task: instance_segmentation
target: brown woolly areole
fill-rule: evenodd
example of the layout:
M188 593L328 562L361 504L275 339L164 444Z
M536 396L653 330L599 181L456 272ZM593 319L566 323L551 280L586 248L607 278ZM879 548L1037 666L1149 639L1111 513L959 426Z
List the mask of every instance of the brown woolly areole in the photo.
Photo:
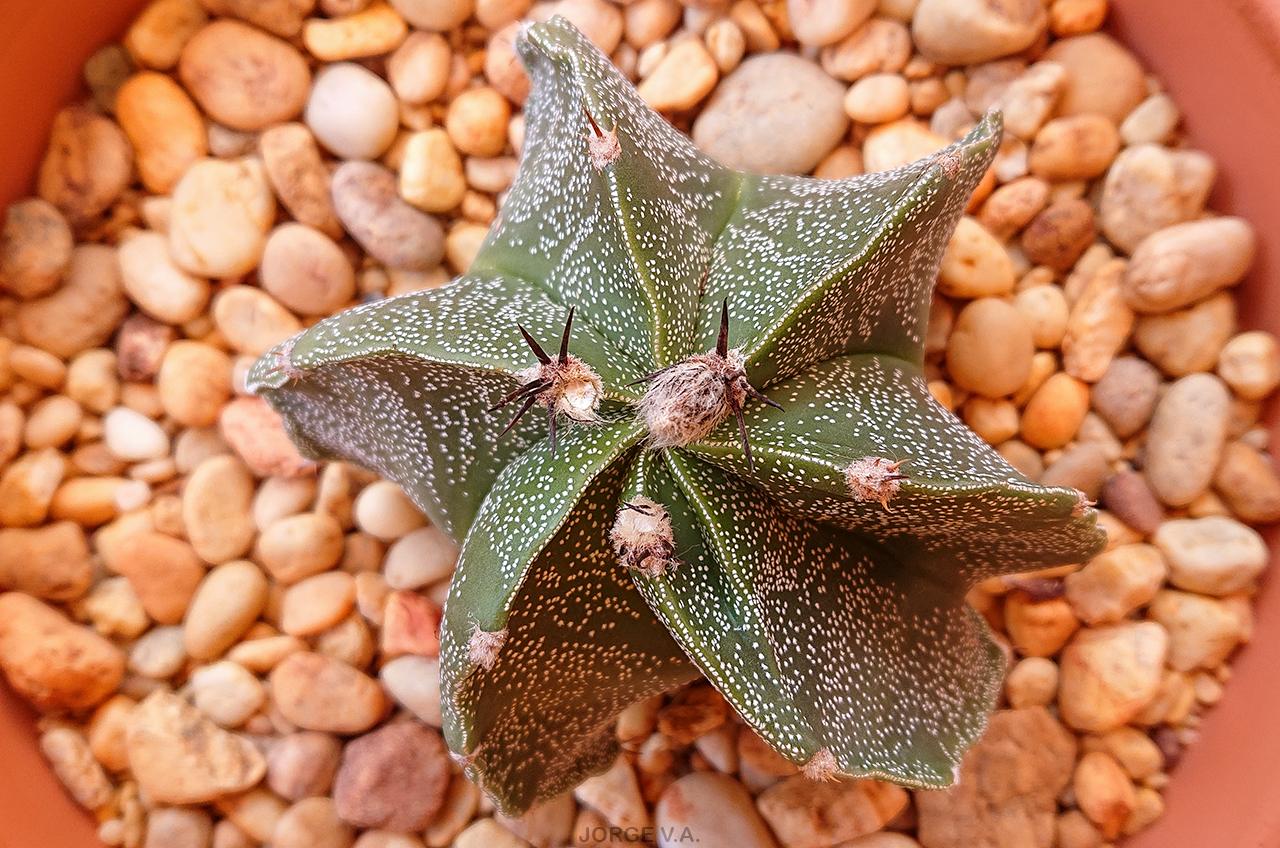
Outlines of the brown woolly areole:
M534 365L517 373L516 377L523 385L545 380L550 385L536 394L537 404L556 414L562 414L576 423L594 423L599 420L597 413L603 393L602 381L592 368L570 353L563 357L552 355L550 363Z
M589 111L584 108L584 112L592 128L592 133L582 135L587 142L589 157L593 166L597 171L601 171L618 159L621 154L621 146L617 136L617 127L616 122L612 130L605 132L601 129Z
M504 645L508 635L507 628L492 632L483 630L478 623L475 623L468 640L467 648L468 660L486 670L492 669L495 664L500 650Z
M748 393L743 385L746 379L740 350L730 350L725 357L715 352L694 356L659 373L654 377L638 405L638 411L649 431L649 444L655 449L687 445L708 436L722 420L732 412L734 401L740 409Z
M888 511L889 500L900 490L902 480L907 479L906 475L899 473L899 469L906 460L891 461L883 457L874 457L868 456L854 461L846 468L845 477L852 496L857 500L877 501Z
M824 747L818 750L809 761L804 764L802 771L806 778L813 781L826 782L834 780L839 773L837 762L829 748Z
M646 497L638 496L620 507L616 520L610 532L614 552L623 566L639 570L648 577L663 576L677 561L673 559L674 541L672 526L664 506Z

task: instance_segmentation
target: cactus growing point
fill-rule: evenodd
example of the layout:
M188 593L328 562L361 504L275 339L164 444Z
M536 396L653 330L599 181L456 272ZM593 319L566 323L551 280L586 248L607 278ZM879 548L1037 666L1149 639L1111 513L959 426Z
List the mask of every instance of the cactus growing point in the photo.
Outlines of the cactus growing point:
M470 271L447 286L362 306L319 323L260 359L249 383L281 413L296 443L314 457L351 460L395 480L462 549L442 624L442 696L446 738L472 777L512 816L606 768L617 754L613 719L628 705L704 674L763 738L812 777L875 776L922 788L947 786L994 704L1005 659L964 594L981 579L1086 559L1104 544L1094 513L1076 490L1038 486L1018 473L932 398L922 375L924 333L933 283L946 242L1001 139L999 116L986 116L964 139L931 157L895 170L838 181L735 173L715 163L644 105L629 83L569 23L556 19L526 29L516 46L533 82L521 171ZM516 401L547 406L548 416L515 416L494 408ZM562 338L559 354L547 355L535 340Z

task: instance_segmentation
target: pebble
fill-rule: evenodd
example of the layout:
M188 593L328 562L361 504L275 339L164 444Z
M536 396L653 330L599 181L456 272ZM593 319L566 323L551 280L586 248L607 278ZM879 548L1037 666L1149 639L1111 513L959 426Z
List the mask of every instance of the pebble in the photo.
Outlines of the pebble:
M126 462L136 462L168 456L170 445L168 436L156 422L142 414L123 406L118 406L107 413L103 418L103 433L105 442L113 455Z
M653 109L665 112L677 112L691 109L715 89L719 76L719 68L715 60L700 40L690 39L681 42L669 49L655 67L640 83L637 89L641 97Z
M638 0L623 7L624 31L625 42L637 50L643 50L667 37L681 21L683 7L674 0Z
M663 792L656 806L654 823L660 848L668 848L680 844L679 835L686 833L697 834L705 848L777 848L777 842L760 816L751 797L741 784L727 776L708 772L695 772L679 778Z
M268 179L283 205L299 223L313 227L332 238L340 238L343 234L342 226L337 217L330 194L331 175L322 160L315 138L305 124L295 122L272 126L260 134L258 148Z
M168 194L191 165L208 153L208 142L203 120L197 107L183 88L167 75L154 71L141 71L129 78L119 90L116 105L116 117L135 152L137 172L145 188L155 194Z
M874 16L841 40L824 48L820 55L821 66L828 75L841 80L854 81L869 74L880 72L896 73L903 70L911 56L912 46L909 30L902 23Z
M846 780L816 783L800 774L783 780L761 793L756 803L760 813L780 842L792 848L820 848L862 836L880 829L897 815L910 802L906 790L898 786L871 780Z
M130 715L126 743L132 773L152 803L203 804L227 794L244 791L257 783L265 773L265 760L251 743L220 728L180 697L164 691L155 691L141 702Z
M258 638L251 638L236 644L227 651L226 658L243 666L256 674L264 674L269 672L285 658L294 653L308 649L307 643L295 637L284 635L268 636ZM251 630L245 635L250 635L255 631Z
M10 205L5 214L3 233L0 239L0 285L20 298L29 299L50 293L60 285L69 265L73 243L70 227L60 211L49 201L39 198L29 198Z
M66 459L54 448L45 448L24 454L10 464L0 476L0 527L31 527L43 523L48 514L53 497L66 472Z
M864 123L880 123L894 121L906 115L910 108L910 96L908 83L901 75L893 73L874 73L862 77L851 86L843 101L845 112L852 120Z
M439 652L439 628L441 620L441 609L430 599L410 591L393 591L388 596L384 606L380 648L382 654L389 657L404 654L428 656L437 656Z
M55 205L73 226L91 221L111 206L134 178L134 151L128 138L116 122L83 105L73 105L61 109L54 118L47 148L36 178L36 190L40 197Z
M287 634L301 637L315 634L337 624L353 609L355 601L355 588L354 577L344 572L336 571L316 575L302 580L289 587L282 595L280 613L280 629Z
M808 173L840 142L849 124L841 106L845 88L808 61L785 53L750 57L723 80L691 128L694 144L727 167L759 173ZM805 126L805 132L797 135L790 129Z
M304 315L328 315L336 312L350 302L355 293L355 274L350 260L337 244L325 234L304 224L289 221L275 228L267 239L258 274L261 286L281 304L296 313Z
M141 848L209 848L213 835L213 825L209 814L202 809L186 807L159 807L150 811L147 818L145 839Z
M87 595L75 604L73 611L78 620L85 620L100 634L109 638L127 641L137 638L152 624L131 584L123 577L114 577L98 581Z
M68 366L63 392L87 411L102 414L117 405L121 385L116 374L116 358L112 351L101 348L94 348L77 354Z
M1105 839L1114 839L1119 835L1125 822L1136 806L1136 797L1133 785L1119 764L1109 754L1099 751L1093 751L1084 754L1076 767L1072 785L1075 797L1080 809L1099 829Z
M1056 110L1061 115L1099 114L1107 118L1116 126L1145 99L1147 92L1145 72L1131 53L1111 36L1104 33L1091 33L1055 41L1045 52L1042 58L1062 65L1067 72Z
M476 6L474 0L392 0L391 6L410 24L415 28L439 32L444 32L454 29L464 22Z
M1241 440L1227 444L1213 480L1213 488L1235 515L1245 521L1256 524L1265 524L1280 520L1280 478L1277 474L1272 459Z
M141 636L129 649L128 669L135 673L154 680L164 680L179 672L188 659L188 655L184 647L184 635L182 627L154 627Z
M398 194L396 178L392 172L377 164L361 162L345 162L334 171L332 191L335 209L343 225L356 241L377 260L390 268L412 270L429 270L439 264L444 252L444 231L436 220L403 200Z
M66 444L79 430L84 420L83 412L78 404L70 398L63 395L53 395L40 400L30 409L23 431L23 441L28 449L38 449L56 447Z
M975 845L988 845L994 848L1020 848L1052 845L1058 794L1070 783L1077 745L1071 734L1044 707L995 711L985 734L962 760L955 785L945 791L916 793L919 842L932 848L968 848Z
M1073 488L1081 492L1090 500L1097 500L1104 481L1111 469L1105 450L1097 444L1082 441L1064 449L1059 457L1053 461L1038 480L1041 485Z
M1167 520L1155 533L1152 540L1168 562L1170 571L1169 582L1181 589L1216 596L1224 596L1248 589L1266 566L1268 554L1264 540L1255 530L1231 518L1223 516L1209 516L1201 518Z
M366 8L353 14L326 19L315 17L307 19L303 24L302 40L309 53L323 62L339 62L351 59L361 59L390 53L402 44L408 35L409 29L404 19L390 6L383 2L374 2Z
M179 78L198 103L215 120L235 130L254 131L297 117L306 102L311 82L310 73L305 57L288 42L239 21L223 19L207 25L186 44L178 65Z
M290 801L295 802L311 797L324 796L329 792L341 758L342 743L331 734L305 730L287 734L272 742L266 753L266 782L273 792Z
M960 220L943 256L938 276L938 291L946 296L967 299L1004 295L1012 292L1017 280L1011 259L1000 242L975 219L965 215Z
M397 485L387 480L378 480L363 488L354 503L354 519L359 529L383 541L391 542L427 525L427 520Z
M1025 176L999 186L986 199L977 215L978 222L999 241L1007 240L1028 225L1045 207L1049 201L1050 189L1048 183L1037 177Z
M61 521L31 529L0 529L0 589L13 589L45 600L68 601L81 597L89 588L92 578L93 564L84 531L71 521Z
M1185 309L1154 315L1143 316L1137 321L1133 335L1134 346L1147 358L1167 374L1177 377L1212 369L1225 345L1236 328L1235 302L1229 293L1224 292Z
M639 831L653 827L633 769L625 756L619 756L606 772L589 778L576 787L573 793L578 802L600 813L612 826L627 830Z
M270 844L275 848L351 848L355 839L354 831L339 818L333 799L325 797L310 797L297 802L284 812L276 823Z
M1016 709L1047 706L1052 703L1056 695L1059 678L1058 667L1052 660L1044 657L1028 656L1015 664L1006 675L1005 690L1010 706Z
M229 445L256 475L298 476L312 470L315 464L303 457L285 433L282 418L260 397L237 397L222 408L219 417L219 426Z
M455 148L464 155L488 157L496 156L503 152L507 142L507 125L510 118L510 107L506 99L495 88L485 86L465 90L451 101L445 114L444 127Z
M266 691L256 677L243 667L233 662L223 660L197 669L192 673L188 684L193 702L196 707L218 725L228 728L240 727L266 703Z
M947 367L954 382L962 388L989 398L997 398L1012 394L1025 383L1030 373L1035 348L1030 329L1015 307L1000 299L987 297L971 301L959 313L947 345Z
M106 344L129 312L129 303L123 291L116 248L107 245L86 243L74 247L64 285L50 295L22 303L17 309L17 324L22 338L45 355L67 360L84 351ZM10 356L10 366L16 372L20 371L16 356ZM49 388L58 388L50 380L34 379Z
M112 798L113 788L102 767L94 757L87 740L81 733L72 727L55 726L42 733L39 742L41 751L55 774L74 800L86 810L95 811L106 805Z
M394 140L399 124L399 110L395 94L383 79L360 65L344 62L330 65L317 75L306 105L304 121L319 143L336 155L345 159L370 160L381 156Z
M237 18L283 38L292 38L300 33L306 16L314 10L315 0L200 0L201 4L212 14Z
M208 277L232 277L249 272L258 265L277 208L261 160L253 156L235 160L203 159L192 165L173 188L173 206L168 235L170 254L179 267L193 274Z
M448 43L439 33L416 31L411 33L387 60L387 78L394 92L402 102L416 105L428 103L441 97L448 83L452 53ZM501 27L490 27L495 30Z
M345 735L366 732L385 716L388 706L387 699L377 682L360 671L340 661L303 650L285 657L271 672L269 680L275 706L287 720L299 728L331 732Z
M358 827L383 829L402 833L422 830L438 815L445 801L452 769L447 747L437 732L411 721L390 724L347 743L334 784L333 796L341 819Z
M284 585L291 585L335 567L342 557L344 538L341 526L333 517L322 513L303 513L280 519L265 530L257 540L256 556L268 573L278 582Z
M721 74L729 73L739 65L745 54L745 38L740 27L730 19L721 19L712 23L704 33L703 40L718 69Z
M445 130L436 128L410 134L405 141L398 180L399 195L423 212L445 212L456 207L465 197L467 186L462 160L449 135Z
M787 19L793 35L805 47L821 47L840 41L853 32L870 18L876 7L874 0L787 0Z
M1157 231L1143 240L1135 249L1124 280L1124 293L1131 307L1140 312L1165 312L1195 303L1238 281L1249 268L1255 252L1256 240L1252 227L1241 218L1218 217L1172 225Z
M216 423L221 407L231 398L231 359L224 351L203 342L184 339L175 342L167 348L155 380L160 402L166 414L182 425L188 427L205 427Z
M1135 316L1124 299L1122 287L1126 266L1124 260L1111 260L1092 274L1072 307L1062 342L1063 370L1072 377L1091 383L1101 380L1107 373L1114 357L1123 347L1134 325Z
M1207 374L1192 374L1176 381L1165 391L1155 408L1148 432L1144 474L1154 493L1169 506L1187 506L1208 489L1225 444L1227 420L1230 402L1229 390L1217 377Z
M1085 251L1094 244L1096 236L1095 215L1087 202L1077 198L1069 198L1054 202L1035 216L1024 229L1021 238L1021 245L1026 258L1035 265L1049 268L1061 274L1069 271Z
M210 659L221 654L241 637L262 611L267 602L268 582L260 569L252 563L240 560L225 563L209 571L197 589L186 613L183 631L184 645L191 656L197 659Z
M198 555L208 563L218 565L241 557L248 552L255 534L251 513L254 482L247 468L236 457L221 455L205 460L189 476L182 494L182 514L189 540Z
M442 726L439 673L439 658L409 654L390 659L382 666L379 677L383 685L394 700L426 724L438 728Z
M1052 182L1090 180L1106 172L1119 150L1120 142L1116 125L1105 116L1090 113L1053 118L1036 133L1028 154L1028 166L1032 174Z
M919 0L912 18L912 33L916 47L925 58L941 64L954 65L978 64L1019 52L1030 46L1046 32L1048 17L1042 4L1033 0L1014 0L996 5L980 0Z
M302 326L298 319L267 293L254 286L235 284L221 289L214 298L211 311L215 326L234 351L252 356L260 356L281 342L300 332Z
M453 842L453 848L529 848L530 843L518 837L491 818L480 818L458 833Z
M1024 408L1021 423L1021 439L1034 447L1046 450L1061 447L1071 440L1077 433L1088 409L1090 399L1088 385L1067 374L1059 372L1051 376L1036 390Z
M387 583L392 589L418 589L446 579L452 575L458 556L457 546L435 525L429 524L404 535L388 549L382 570Z
M1032 141L1050 117L1065 78L1065 71L1060 64L1052 62L1036 62L1009 83L992 105L1002 112L1005 131L1025 141Z
M131 301L147 314L160 321L170 324L183 324L196 318L203 313L210 295L210 285L208 280L184 271L170 258L167 237L159 232L144 231L122 240L118 248L121 282Z
M1232 337L1221 350L1216 368L1217 373L1232 389L1236 395L1247 400L1261 400L1271 393L1280 383L1280 345L1270 333L1259 331L1248 331Z
M1119 130L1122 142L1127 146L1134 146L1142 144L1161 144L1169 140L1181 120L1181 114L1177 106L1168 94L1161 92L1151 95L1131 111L1120 125Z
M158 623L172 625L181 621L192 597L205 575L205 570L196 553L187 542L156 532L136 532L121 538L116 549L114 566L116 571L128 579L148 615Z
M131 59L138 65L159 70L170 70L176 65L184 44L208 22L208 16L197 0L152 0L142 11L129 27L122 41Z
M1193 220L1200 215L1216 174L1216 166L1212 158L1199 151L1170 149L1156 144L1138 144L1121 151L1107 173L1099 203L1099 217L1103 231L1109 240L1124 251L1132 253L1141 241L1162 228Z
M1165 661L1170 649L1170 634L1156 622L1125 622L1081 630L1063 650L1060 659L1061 679L1058 698L1059 710L1064 721L1074 729L1092 732L1105 732L1121 726L1137 716L1158 695Z
M272 476L262 481L255 496L253 510L255 524L260 531L264 530L279 519L298 514L306 510L314 502L317 488L316 479L309 477L290 477Z
M1192 593L1173 590L1162 590L1153 600L1148 609L1148 616L1166 629L1169 635L1168 665L1176 671L1189 672L1199 669L1213 669L1225 661L1246 634L1245 624L1236 608L1224 601Z
M523 104L530 91L530 81L515 53L514 42L522 23L514 22L492 34L485 53L484 75L488 82L509 100L517 105Z
M121 403L148 417L158 417L161 412L156 401L153 387L135 385L150 382L158 371L165 349L176 337L176 329L136 311L125 319L116 334L115 347L117 373L125 382L121 392Z
M283 801L262 788L254 788L247 792L219 799L215 808L248 837L260 843L266 843L271 839L276 825L287 808Z
M1052 657L1057 654L1070 637L1079 629L1080 624L1067 601L1062 598L1038 600L1021 591L1015 591L1007 594L1004 606L1005 627L1015 647L1022 656Z
M1064 577L1065 597L1075 615L1089 626L1118 623L1132 612L1148 603L1162 586L1169 572L1169 568L1159 549L1149 544L1125 544L1108 550L1089 561L1082 569Z
M1112 361L1100 380L1094 385L1091 400L1093 408L1119 438L1127 438L1138 432L1149 421L1158 397L1161 380L1158 370L1144 360L1133 356L1123 356Z

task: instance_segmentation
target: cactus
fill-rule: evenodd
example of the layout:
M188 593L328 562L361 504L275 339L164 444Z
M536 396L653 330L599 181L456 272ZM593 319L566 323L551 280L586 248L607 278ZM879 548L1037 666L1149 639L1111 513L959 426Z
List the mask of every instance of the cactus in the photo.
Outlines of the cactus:
M1086 559L1104 544L1091 506L1076 490L1038 486L1018 473L933 399L922 376L923 346L932 284L948 238L1000 141L1000 116L988 115L963 140L922 161L895 170L838 181L736 173L715 163L643 104L630 84L571 25L557 18L525 29L516 46L533 82L521 171L469 273L440 289L375 302L325 320L261 358L249 376L250 387L280 412L293 439L308 455L353 461L395 480L462 549L441 625L442 696L446 738L468 773L511 816L607 767L618 753L613 720L628 705L704 675L761 737L811 777L874 776L917 787L946 787L993 706L1006 660L964 595L980 579Z

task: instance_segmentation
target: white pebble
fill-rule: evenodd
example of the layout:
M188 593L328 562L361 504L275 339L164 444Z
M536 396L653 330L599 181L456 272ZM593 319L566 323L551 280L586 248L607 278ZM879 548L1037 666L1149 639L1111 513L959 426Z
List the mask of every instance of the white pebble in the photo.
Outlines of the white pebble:
M427 521L397 485L388 481L379 480L371 484L361 491L354 503L354 519L360 529L384 541L393 541L425 525Z
M230 661L221 661L198 669L191 676L190 684L194 703L197 708L216 723L224 727L236 727L242 724L262 706L266 698L264 687L254 675L238 664Z
M355 63L336 63L317 75L305 111L304 120L318 140L333 153L346 159L373 160L386 151L394 139L399 125L398 101L391 87L376 74Z
M446 579L452 575L459 553L452 541L436 525L427 525L405 535L391 546L384 559L383 574L388 585L393 589L413 590Z
M382 683L395 701L426 723L437 728L442 726L440 707L439 662L437 658L414 655L404 655L391 660L384 665L379 675Z
M131 462L163 458L168 455L170 445L168 436L158 424L140 413L126 407L116 407L106 414L103 420L105 442L111 453L119 459Z

